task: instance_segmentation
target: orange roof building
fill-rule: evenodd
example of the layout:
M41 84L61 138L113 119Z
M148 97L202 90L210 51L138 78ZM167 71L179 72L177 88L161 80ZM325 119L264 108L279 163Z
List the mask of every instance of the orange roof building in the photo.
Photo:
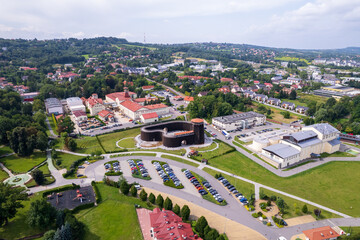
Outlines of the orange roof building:
M325 240L330 239L328 240L336 239L341 235L338 233L333 229L329 226L324 226L326 227L322 227L308 230L304 231L303 232L307 238L307 239L312 240Z

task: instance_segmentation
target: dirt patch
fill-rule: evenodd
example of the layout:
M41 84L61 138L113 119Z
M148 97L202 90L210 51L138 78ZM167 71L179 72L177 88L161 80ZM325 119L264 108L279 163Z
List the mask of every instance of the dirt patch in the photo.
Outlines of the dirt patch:
M298 234L291 237L291 240L301 239L302 240L306 240L307 239L305 235L306 234L300 233L302 234Z
M260 207L260 203L267 203L267 201L265 200L258 200L256 201L255 202L255 211L257 212L261 211L267 218L272 218L270 217L274 216L279 213L279 210L277 206L274 202L271 202L271 206L267 207L268 212L263 211Z
M149 188L143 187L148 194L152 192L156 196L161 193L164 198L168 197L172 199L173 204L177 204L181 207L186 204L191 210L191 216L195 216L197 218L202 216L206 217L207 220L210 226L216 229L221 233L224 232L225 226L226 223L226 234L230 240L242 239L243 240L261 240L266 239L264 236L250 228L236 222L228 219L222 216L192 203L185 200L166 193L160 192Z
M89 165L84 163L82 166L84 166L84 168L78 168L77 173L77 175L82 174L80 175L85 175L85 170Z
M312 215L304 215L306 216L302 216L291 218L286 220L286 222L288 225L289 226L293 226L297 225L302 224L313 222L317 221L316 220Z

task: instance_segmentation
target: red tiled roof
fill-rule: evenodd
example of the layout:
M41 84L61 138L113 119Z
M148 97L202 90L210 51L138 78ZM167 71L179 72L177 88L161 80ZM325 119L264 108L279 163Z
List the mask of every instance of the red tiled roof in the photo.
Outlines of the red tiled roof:
M100 98L95 98L91 97L86 100L91 107L92 107L99 103L99 104L103 104L103 100Z
M194 101L194 97L192 97L186 96L184 99L184 101L190 101L188 102L193 101Z
M113 100L114 101L116 101L116 97L117 98L120 100L124 100L129 99L125 97L125 92L116 92L114 93L108 94L105 96ZM135 94L134 92L129 92L130 96L132 95L136 95Z
M133 112L140 110L142 108L143 108L145 107L135 102L129 101L131 100L127 100L120 103L120 104L126 108ZM151 106L150 104L149 106ZM146 107L148 107L147 105Z
M105 117L110 114L112 113L106 110L103 110L99 112L98 115L99 116L104 118Z
M336 238L340 236L336 231L329 226L324 226L326 227L322 227L308 230L302 232L306 235L307 239L308 238L311 240L323 240L332 238Z
M179 96L175 96L174 99L184 98L182 96L178 95Z
M75 117L86 116L88 115L84 112L82 111L73 111L73 114Z
M149 213L150 220L150 224L153 229L154 233L154 237L158 239L170 240L175 239L185 239L184 237L189 240L198 239L202 239L196 237L192 230L190 223L183 223L181 218L171 211L167 210L162 211L157 207L154 211Z
M255 84L259 84L261 82L257 81L254 81Z
M156 109L169 107L167 105L160 103L161 104L156 104L144 106L147 108L150 109Z
M155 87L152 85L148 85L150 86L143 86L142 89L145 90L153 89Z
M155 112L151 112L153 113L148 113L142 114L142 116L145 120L146 119L158 118L158 114Z
M234 82L234 80L230 78L221 78L220 81L223 82Z
M144 102L148 99L144 98L138 98L133 100L136 102L140 102L138 103L143 102Z

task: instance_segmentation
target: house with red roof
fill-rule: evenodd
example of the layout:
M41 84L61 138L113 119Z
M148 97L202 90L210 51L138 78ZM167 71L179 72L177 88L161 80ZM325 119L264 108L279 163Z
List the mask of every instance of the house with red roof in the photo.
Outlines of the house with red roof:
M255 80L254 83L255 84L260 84L260 81Z
M316 228L304 231L303 232L305 235L307 240L335 240L341 235L329 226L325 226L325 227Z
M155 88L154 87L153 85L148 85L150 86L142 86L142 90L145 91L149 91Z
M108 93L105 97L105 100L109 103L113 103L114 105L119 106L121 102L125 101L126 100L131 100L136 98L137 97L136 93L130 91L129 92L127 87L125 87L124 90L124 92L117 92L109 94Z
M87 119L87 114L84 112L80 110L81 111L74 111L72 112L74 116L74 118L78 124L79 123L82 122L87 121L88 117Z
M168 240L181 239L194 240L194 239L203 240L195 234L192 230L191 224L182 222L182 218L177 215L172 211L168 210L156 208L152 211L145 209L137 209L138 218L143 232L144 240Z
M85 105L89 110L90 111L90 115L93 116L97 115L100 111L105 110L105 106L103 105L103 101L100 97L99 99L98 96L95 92L92 96L87 99L83 99L83 101Z
M159 118L157 113L155 112L150 112L152 113L148 113L142 114L140 118L142 123L147 124L145 123L150 123L159 121Z
M113 122L115 121L114 114L109 111L105 110L103 110L99 112L98 113L99 118L103 121Z
M230 93L230 88L228 86L224 86L218 89L218 91L219 91L226 94L226 93Z
M227 82L232 83L235 81L233 79L229 78L221 78L220 81L223 82Z
M185 95L184 100L186 103L190 103L190 102L194 101L194 97L186 96Z

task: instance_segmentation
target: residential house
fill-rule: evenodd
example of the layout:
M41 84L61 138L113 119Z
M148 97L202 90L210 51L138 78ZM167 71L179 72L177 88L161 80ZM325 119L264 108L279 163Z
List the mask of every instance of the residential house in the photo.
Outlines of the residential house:
M270 97L270 98L267 99L267 103L275 106L280 106L281 102L281 100L279 99Z
M103 121L112 122L114 122L115 121L114 114L109 111L105 110L103 110L99 112L98 113L99 118Z
M269 98L265 95L261 94L255 94L254 99L255 101L262 102L262 103L267 102L265 101Z
M231 89L231 92L234 93L241 92L241 87L240 89L239 85L233 85Z
M307 112L308 108L308 107L301 106L297 106L295 110L295 111L299 113L304 114Z
M228 82L232 84L234 83L234 80L230 78L221 78L220 81L223 82Z
M194 101L194 97L186 96L185 95L184 100L186 103L190 103L190 102Z
M142 90L145 91L149 91L154 89L154 86L152 85L148 85L150 86L142 86Z
M199 92L197 96L200 97L206 96L209 92L207 91L201 91L203 92Z
M252 91L247 90L243 92L243 94L245 98L250 98L248 97L252 98L254 98L252 97L256 94Z
M290 102L282 102L281 105L281 107L285 109L294 110L295 108L295 104Z
M100 111L105 110L105 106L103 105L103 101L100 97L99 99L98 96L95 92L91 97L87 99L83 98L83 101L88 109L89 109L91 117L97 115Z
M80 111L73 111L74 118L76 121L78 123L87 121L88 117L87 119L87 115L84 111L78 110Z
M340 235L339 233L329 226L324 226L326 227L321 227L307 230L303 231L304 235L306 236L306 240L336 240Z
M230 93L230 89L229 86L224 86L218 89L218 91L219 91L226 94L226 93Z

